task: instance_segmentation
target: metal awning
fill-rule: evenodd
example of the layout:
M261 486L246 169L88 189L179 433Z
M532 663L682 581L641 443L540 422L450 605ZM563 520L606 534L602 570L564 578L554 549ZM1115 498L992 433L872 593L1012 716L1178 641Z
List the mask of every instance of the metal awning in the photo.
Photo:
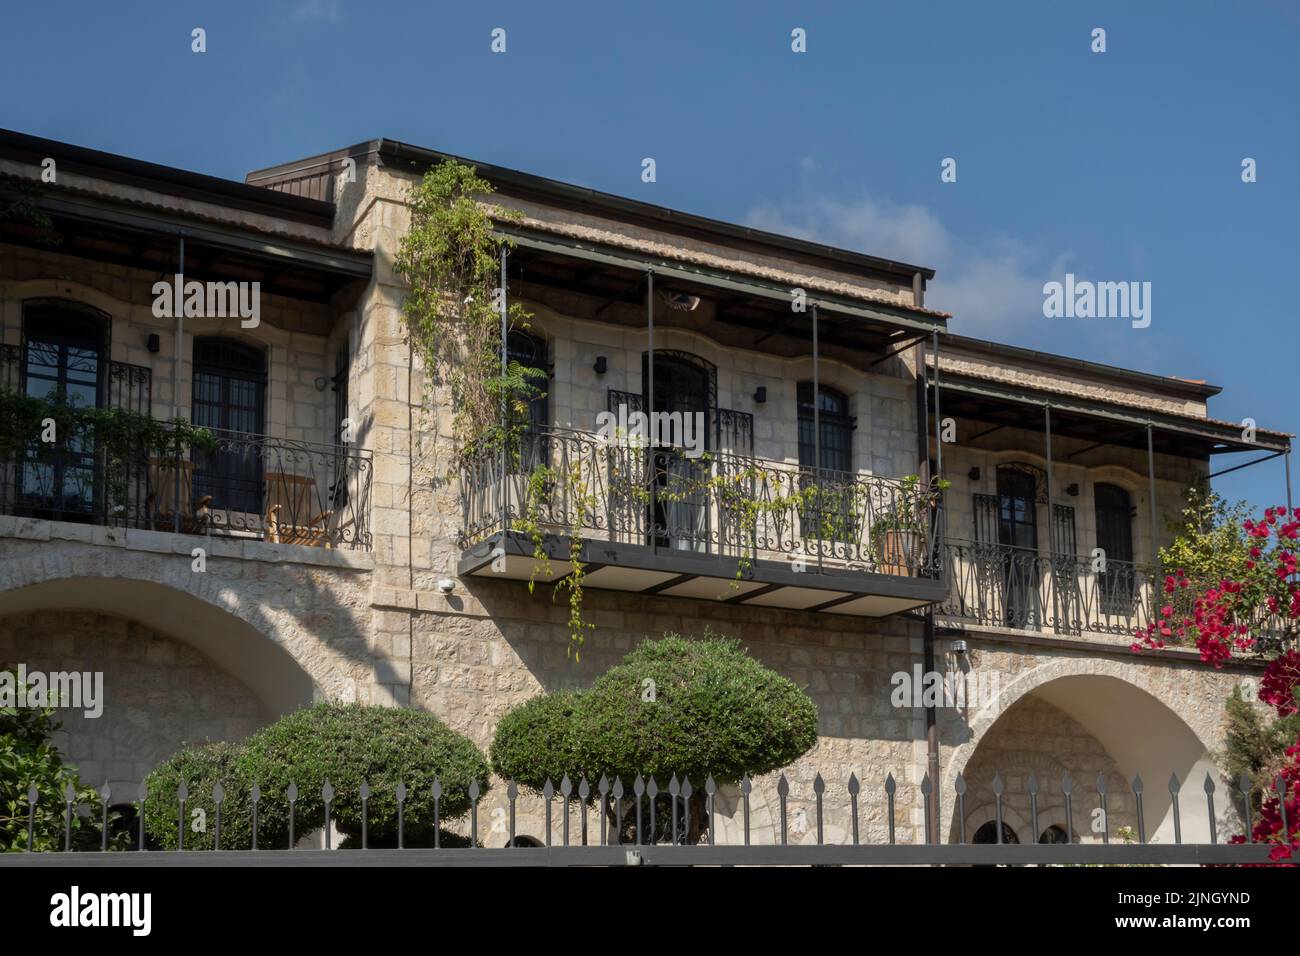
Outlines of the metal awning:
M1023 388L964 376L948 370L941 370L940 381L943 414L985 422L993 426L1043 430L1043 406L1051 405L1053 433L1059 436L1147 450L1147 424L1151 424L1154 452L1197 458L1228 452L1262 451L1283 453L1290 449L1290 438L1273 432L1257 431L1254 442L1244 441L1240 426L1105 403L1045 390ZM934 388L934 368L927 368L930 389Z

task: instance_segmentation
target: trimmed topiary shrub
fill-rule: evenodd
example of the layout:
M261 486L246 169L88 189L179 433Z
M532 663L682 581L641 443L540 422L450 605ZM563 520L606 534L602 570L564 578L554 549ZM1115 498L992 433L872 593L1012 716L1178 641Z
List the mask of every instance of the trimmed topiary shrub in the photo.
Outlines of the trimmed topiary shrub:
M533 698L507 713L498 725L490 751L492 767L499 776L534 790L541 790L548 776L557 785L567 772L575 780L590 769L583 755L575 712L582 698L581 691L559 691ZM600 774L588 777L593 783Z
M243 777L237 761L242 751L241 744L219 742L183 748L154 769L146 778L147 796L145 807L146 833L153 845L161 849L177 849L179 845L179 817L178 788L183 781L188 788L184 824L184 845L187 850L215 849L216 819L213 789L219 781L223 788L221 849L248 849L251 845L251 782ZM266 846L260 834L259 845Z
M672 774L687 775L699 786L710 773L718 783L734 782L746 774L761 774L791 763L817 743L817 714L814 702L796 685L749 656L738 641L706 633L702 639L688 639L672 633L659 640L645 641L585 691L555 693L529 701L506 716L498 726L491 752L498 775L537 788L548 776L556 783L566 771L575 781L584 772L592 783L603 773L628 785L638 774L655 776L662 786Z
M222 848L244 848L251 845L251 787L256 781L263 797L258 805L258 846L278 849L289 846L288 784L295 783L299 790L294 812L294 839L324 825L323 785L327 779L335 790L330 817L349 845L361 844L361 782L369 782L368 837L371 847L397 845L396 783L405 781L404 842L407 846L432 845L434 837L432 782L436 776L441 784L440 822L446 824L470 810L469 784L478 779L483 795L488 791L488 762L467 738L451 730L434 715L412 710L323 702L286 716L237 745L218 744L181 751L149 777L151 805L146 808L149 835L164 848L177 845L177 785L184 776L191 788L186 817L194 807L206 810L208 833L203 843L187 830L186 848L212 848L212 784L221 778L227 795L222 815Z

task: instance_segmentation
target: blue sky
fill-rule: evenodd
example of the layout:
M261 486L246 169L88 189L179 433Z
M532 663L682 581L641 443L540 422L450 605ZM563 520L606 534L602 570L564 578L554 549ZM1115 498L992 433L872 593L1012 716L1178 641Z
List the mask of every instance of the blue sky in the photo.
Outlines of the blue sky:
M1300 188L1297 184L1300 3L1106 3L474 3L302 0L125 2L9 3L0 40L0 126L235 179L254 169L382 135L706 215L802 235L939 269L927 303L953 311L956 332L1224 385L1212 414L1297 433L1294 283ZM1041 284L1068 271L1096 281L1151 281L1152 324L1142 330L1122 320L1044 319ZM1285 494L1280 459L1221 479L1222 493L1270 504ZM191 53L190 30L206 29L208 52ZM1244 157L1258 161L1258 183L1240 182ZM808 52L791 53L790 31L806 29ZM490 32L506 29L507 53L490 53ZM640 162L656 159L657 183L641 183ZM957 160L957 182L940 182L940 162ZM1106 29L1106 53L1089 50L1094 27Z

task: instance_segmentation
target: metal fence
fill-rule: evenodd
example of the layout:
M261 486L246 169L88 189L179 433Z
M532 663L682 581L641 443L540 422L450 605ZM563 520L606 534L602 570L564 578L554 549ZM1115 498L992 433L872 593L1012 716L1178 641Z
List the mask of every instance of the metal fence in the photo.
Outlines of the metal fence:
M358 789L360 815L348 824L360 833L356 852L322 853L294 848L299 833L323 829L325 849L331 849L333 808L340 795L326 779L304 820L296 807L308 801L291 782L283 794L264 794L256 784L250 789L251 843L237 846L222 837L222 807L230 799L219 782L206 803L215 809L212 831L197 835L186 833L191 792L183 782L175 792L177 850L147 851L143 825L139 829L137 852L109 852L109 812L114 797L107 784L99 791L102 840L100 852L71 852L76 793L68 786L64 809L64 852L0 853L0 864L263 864L562 865L645 863L676 865L839 865L872 864L927 865L1124 864L1267 864L1273 844L1253 842L1252 780L1244 775L1224 796L1235 801L1245 822L1245 842L1222 842L1216 821L1216 783L1208 773L1201 785L1208 825L1204 834L1184 834L1181 807L1183 783L1173 774L1169 781L1174 843L1148 842L1141 777L1135 777L1127 791L1136 804L1136 837L1120 843L1108 820L1112 795L1103 774L1089 791L1077 785L1067 773L1059 780L1066 807L1063 843L1014 844L1003 841L1005 784L998 773L987 788L994 807L993 842L969 842L965 824L967 801L976 795L959 774L950 795L958 825L957 842L943 843L927 824L924 843L911 844L897 840L898 787L891 773L870 794L853 774L843 784L851 821L848 843L826 843L825 802L829 786L819 773L810 787L815 811L815 842L790 843L791 784L783 773L774 784L779 818L772 843L762 845L751 838L753 782L748 776L740 781L741 842L727 845L715 840L717 784L710 775L699 788L674 774L665 786L639 775L630 784L602 776L593 786L584 775L575 783L566 774L557 787L549 778L539 792L545 808L544 846L518 846L515 817L521 788L513 781L505 782L509 827L504 848L479 846L481 808L487 787L474 780L463 789L469 804L469 847L443 847L440 808L450 795L438 778L425 784L432 802L433 846L408 848L405 837L412 825L403 812L414 791L403 781L382 790L363 782ZM396 849L370 847L370 801L391 795L396 804ZM288 810L288 840L278 847L258 841L259 809L272 799ZM887 842L872 843L862 840L862 808L874 800L887 819ZM1084 842L1072 823L1076 805L1103 823L1096 842ZM1285 779L1260 784L1279 794L1282 832L1288 832ZM28 794L28 850L32 848L39 793L33 785ZM927 822L938 794L926 775L919 786ZM1038 779L1028 775L1032 832L1038 832ZM146 788L140 785L137 819L145 820Z
M842 473L729 453L707 452L691 459L681 449L640 447L585 432L555 428L532 428L507 449L486 448L463 463L460 477L463 522L460 542L465 547L501 530L534 524L548 532L627 544L655 544L661 548L736 558L779 560L803 559L811 572L819 566L913 576L928 575L937 538L935 498L929 489L914 480Z

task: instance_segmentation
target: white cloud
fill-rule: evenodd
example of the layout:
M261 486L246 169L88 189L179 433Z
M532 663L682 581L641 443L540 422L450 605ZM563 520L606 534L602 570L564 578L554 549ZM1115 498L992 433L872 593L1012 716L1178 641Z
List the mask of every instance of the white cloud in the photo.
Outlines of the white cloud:
M981 337L1002 337L1042 330L1043 284L1061 273L1070 256L1062 251L1048 256L1026 243L1006 236L970 241L954 236L933 212L918 204L900 204L867 196L845 200L826 195L814 195L807 198L754 207L745 218L750 226L892 259L935 268L937 274L927 291L926 306L954 313L951 329L957 333Z

